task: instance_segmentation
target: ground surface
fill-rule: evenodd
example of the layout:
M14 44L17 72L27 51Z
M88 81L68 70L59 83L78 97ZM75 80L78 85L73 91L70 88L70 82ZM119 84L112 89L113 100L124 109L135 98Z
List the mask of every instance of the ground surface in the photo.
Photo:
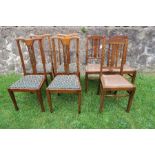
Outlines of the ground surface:
M83 86L82 101L82 110L80 115L78 115L77 110L77 95L71 95L63 94L59 96L55 94L52 97L54 108L54 112L50 114L45 93L45 86L42 91L46 112L44 113L40 112L40 106L38 105L37 98L35 94L25 93L16 93L16 97L18 105L20 109L17 113L14 108L7 91L7 87L12 83L19 79L21 75L10 74L8 75L0 75L0 128L88 128L150 128L155 128L155 75L145 74L137 74L136 84L137 88L136 93L132 107L130 113L126 113L125 111L127 104L127 98L121 98L117 100L110 98L105 98L105 109L103 113L99 113L99 105L100 99L99 95L96 95L97 87L97 81L89 81L89 89L87 95L84 91L84 78L81 78L82 88Z

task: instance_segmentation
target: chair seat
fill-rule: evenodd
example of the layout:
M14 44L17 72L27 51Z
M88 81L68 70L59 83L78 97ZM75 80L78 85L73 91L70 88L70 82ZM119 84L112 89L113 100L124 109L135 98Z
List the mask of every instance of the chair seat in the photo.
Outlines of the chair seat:
M126 88L132 88L135 86L132 84L122 76L120 75L103 75L101 77L101 81L104 89L105 88L116 88L120 89L123 88L121 89Z
M77 72L77 64L75 63L70 63L69 66L69 71L70 73L74 73ZM58 66L57 72L59 73L63 73L64 71L64 64L62 64ZM80 69L80 64L79 66L79 71Z
M27 75L25 76L21 79L17 81L8 88L12 89L39 89L41 85L45 79L46 78L42 75Z
M47 89L51 89L49 90L54 89L80 89L80 85L78 76L74 75L57 75L48 87Z
M99 73L100 73L100 64L88 64L86 67L86 72L89 73L95 73L93 74L97 73L96 74ZM131 66L125 65L124 65L123 69L123 73L131 73L136 71L136 69L129 67ZM120 71L120 69L113 69L114 74L115 73L119 73ZM109 69L107 68L103 68L103 72L108 73L109 71Z

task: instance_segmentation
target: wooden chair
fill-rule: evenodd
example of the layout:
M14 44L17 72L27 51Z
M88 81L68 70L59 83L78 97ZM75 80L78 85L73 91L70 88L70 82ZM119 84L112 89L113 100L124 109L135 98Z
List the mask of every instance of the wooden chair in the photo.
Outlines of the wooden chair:
M77 39L78 35L77 33L67 34L59 34L61 33L57 34L57 37L70 37L70 44L68 48L69 48L68 56L69 70L70 74L76 74L78 71L78 75L80 78L80 63L78 62L79 63L77 67L76 61L75 59L77 58L75 54L78 49L76 48L80 48L77 45ZM66 74L65 72L64 65L64 60L62 54L63 56L63 45L61 44L61 40L59 39L54 39L54 48L56 52L56 55L57 61L55 65L56 65L56 68L54 68L54 76L58 75L59 73L59 75ZM72 55L72 60L71 57L71 53ZM73 55L75 56L73 59Z
M35 54L34 49L34 43L38 43L39 45L40 51L40 55L44 57L43 55L42 38L37 38L33 39L29 38L30 39L25 39L20 37L16 39L17 45L18 48L24 74L24 77L19 80L10 86L8 89L9 94L13 102L14 106L16 110L19 110L15 97L14 92L29 92L36 93L41 107L41 111L44 112L45 110L43 103L42 94L41 96L41 91L42 87L46 80L46 73L45 66L43 67L44 71L44 75L37 75L36 62ZM30 61L32 65L32 69L33 73L30 75L28 75L26 71L26 67L25 63L22 49L20 45L22 44L20 43L24 43L28 50L29 55L30 57ZM43 61L44 61L42 58L42 62L44 65Z
M100 70L100 94L101 98L100 105L100 112L102 112L104 108L104 100L105 96L111 96L118 97L129 96L128 104L127 108L127 112L129 112L132 104L132 102L136 88L135 86L126 79L123 76L123 69L125 62L127 51L128 40L126 38L122 39L118 38L116 39L110 39L109 41L110 47L108 50L108 59L106 63L105 60L105 40L103 41L104 47L103 45L104 50L102 52L102 56ZM104 75L102 70L105 68L108 68L112 74L110 75ZM120 70L119 74L114 74L112 73L114 69L118 69ZM125 91L128 93L124 94L117 94L117 91ZM111 92L115 92L114 94ZM110 91L110 95L109 93Z
M88 75L94 74L98 74L99 76L100 70L101 56L103 44L103 41L105 37L104 36L94 35L89 35L87 36L86 45L86 64L85 81L85 90L87 93L88 87L88 81L89 77Z
M53 54L54 58L54 65L55 77L46 90L48 101L49 106L51 113L53 110L53 109L51 101L51 94L54 93L70 93L77 94L78 96L78 113L82 112L81 111L81 87L79 77L79 37L75 36L65 35L67 36L60 36L52 37ZM69 62L70 60L69 55L70 57L70 46L72 39L76 40L76 54L75 52L76 58L76 70L78 70L74 73L71 73L70 70ZM58 65L60 58L63 62L64 73L58 72ZM62 58L58 57L60 56L58 51L55 49L56 39L58 43L59 41L61 48L62 46L61 53Z
M86 48L86 65L85 82L85 90L87 93L88 87L88 81L89 77L88 75L94 74L98 74L99 76L100 71L100 67L101 53L100 55L102 48L101 40L102 39L98 40L94 38L102 38L102 36L97 36L93 35L95 36L89 36L87 37ZM123 74L129 75L131 78L131 82L133 83L135 82L136 74L136 70L127 65L124 65ZM111 39L115 40L116 39L128 39L128 37L126 36L114 36L109 39ZM108 58L108 49L113 47L107 39L107 45L108 47L106 51L106 55ZM104 68L103 71L103 73L108 74L110 73L110 69L109 71L108 68ZM117 74L121 71L118 69L116 69L112 72ZM126 64L126 57L124 63ZM100 53L98 54L94 54L98 52Z
M44 51L44 55L45 55L43 58L43 64L45 65L46 73L47 74L49 74L51 78L51 81L54 77L54 73L53 62L52 48L51 41L50 42L51 35L49 34L44 34L40 35L32 35L29 37L33 38L37 38L35 39L40 38L42 38L42 42ZM44 73L43 66L40 66L40 70L38 64L37 67L38 71L37 74L42 74ZM49 61L50 63L47 62Z

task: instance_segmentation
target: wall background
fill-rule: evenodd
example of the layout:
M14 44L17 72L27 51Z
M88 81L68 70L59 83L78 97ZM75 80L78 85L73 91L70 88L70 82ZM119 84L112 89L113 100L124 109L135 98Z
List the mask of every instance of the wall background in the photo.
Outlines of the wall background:
M62 26L36 27L30 26L32 27L21 27L15 26L13 27L0 27L0 73L15 72L21 73L22 72L20 59L16 45L15 38L20 36L27 37L31 34L38 34L49 33L53 35L57 34L58 33L71 33L76 32L79 34L80 38L80 60L83 65L84 65L85 61L85 36L88 34L100 34L100 35L104 34L108 37L109 36L122 34L123 35L128 35L129 39L127 62L131 66L136 68L137 70L145 72L151 72L155 71L155 27L106 27L97 27L99 26L93 27L85 27L85 28L78 26L74 27L68 26L64 27ZM29 64L29 61L26 62ZM85 31L86 29L86 33L84 33Z

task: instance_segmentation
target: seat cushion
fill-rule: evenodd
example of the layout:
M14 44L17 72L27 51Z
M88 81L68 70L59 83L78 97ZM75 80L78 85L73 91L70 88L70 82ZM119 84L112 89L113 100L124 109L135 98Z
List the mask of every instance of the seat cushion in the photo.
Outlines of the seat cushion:
M86 68L86 72L91 73L99 73L100 71L100 64L87 64ZM123 72L125 73L129 73L137 71L136 70L136 69L129 67L131 66L125 65L124 64ZM103 72L106 72L104 73L109 72L109 69L107 68L103 68ZM119 73L120 71L120 69L114 69L113 72L115 73Z
M105 88L132 88L135 86L132 84L122 76L120 75L103 75L101 77L101 81L104 89Z
M42 75L27 75L25 76L21 79L17 81L8 88L12 89L36 89L40 88L40 86L45 79L46 78Z
M57 75L48 87L47 89L80 89L80 85L78 76L74 75Z
M76 63L73 63L69 64L69 71L70 73L74 73L77 72L77 64ZM59 73L63 73L64 71L64 64L62 64L58 66L57 72ZM80 64L79 66L79 71L80 69Z

